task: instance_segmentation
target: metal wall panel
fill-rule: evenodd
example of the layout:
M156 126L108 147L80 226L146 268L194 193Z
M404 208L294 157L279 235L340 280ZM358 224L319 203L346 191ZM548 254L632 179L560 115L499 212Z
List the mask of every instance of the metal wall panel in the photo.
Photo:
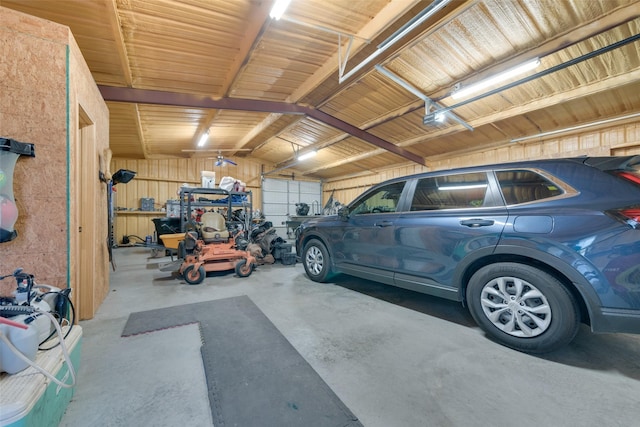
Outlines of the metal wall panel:
M272 222L276 230L278 235L288 241L293 242L292 227L287 227L288 222L292 220L291 216L296 216L296 203L306 203L310 206L309 215L320 213L322 208L322 184L318 181L300 181L270 178L265 178L262 185L262 194L263 198L262 211L264 213L266 220Z

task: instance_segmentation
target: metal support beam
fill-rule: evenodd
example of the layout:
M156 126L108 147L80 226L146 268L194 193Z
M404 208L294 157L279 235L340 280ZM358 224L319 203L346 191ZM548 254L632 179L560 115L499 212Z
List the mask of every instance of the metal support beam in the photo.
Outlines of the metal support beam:
M305 115L317 120L369 143L413 162L426 166L425 159L407 150L337 118L314 108L295 104L271 101L231 98L214 99L206 96L183 93L105 86L99 85L98 87L105 101L191 107L195 108L218 109Z

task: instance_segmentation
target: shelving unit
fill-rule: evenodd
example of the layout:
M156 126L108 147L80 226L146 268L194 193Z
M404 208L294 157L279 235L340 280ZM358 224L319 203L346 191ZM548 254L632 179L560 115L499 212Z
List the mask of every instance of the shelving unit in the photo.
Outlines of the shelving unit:
M218 188L206 188L182 187L180 190L180 223L182 232L187 230L187 224L193 219L188 217L193 210L199 208L206 211L216 209L216 210L225 209L224 216L228 223L239 222L233 219L234 208L236 209L241 208L244 213L244 221L242 225L247 231L252 219L253 196L251 191L243 192L232 192Z

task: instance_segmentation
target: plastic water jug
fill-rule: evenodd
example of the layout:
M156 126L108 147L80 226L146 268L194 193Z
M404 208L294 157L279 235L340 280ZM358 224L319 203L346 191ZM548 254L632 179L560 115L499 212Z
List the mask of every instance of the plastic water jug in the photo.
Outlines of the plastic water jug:
M38 346L38 332L35 326L31 325L24 329L2 323L0 323L0 334L4 335L24 356L33 361L36 357ZM0 339L0 372L6 372L10 374L14 374L23 370L29 366L26 362L19 358L11 348L5 343L3 339Z

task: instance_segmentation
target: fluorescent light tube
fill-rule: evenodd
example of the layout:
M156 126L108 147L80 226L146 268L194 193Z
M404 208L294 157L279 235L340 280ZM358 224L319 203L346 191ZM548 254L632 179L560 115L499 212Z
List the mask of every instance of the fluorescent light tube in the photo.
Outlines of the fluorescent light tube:
M208 140L209 136L209 134L210 133L206 132L204 133L203 133L199 140L197 144L198 147L201 147L205 145Z
M291 0L276 0L276 1L270 12L270 16L272 19L279 20L282 16L286 10Z
M534 59L489 78L470 85L452 93L452 99L458 99L463 98L471 94L506 80L530 70L534 69L540 65L539 57Z
M311 151L304 154L302 154L298 156L298 160L301 161L306 160L316 155L317 153L317 151Z

